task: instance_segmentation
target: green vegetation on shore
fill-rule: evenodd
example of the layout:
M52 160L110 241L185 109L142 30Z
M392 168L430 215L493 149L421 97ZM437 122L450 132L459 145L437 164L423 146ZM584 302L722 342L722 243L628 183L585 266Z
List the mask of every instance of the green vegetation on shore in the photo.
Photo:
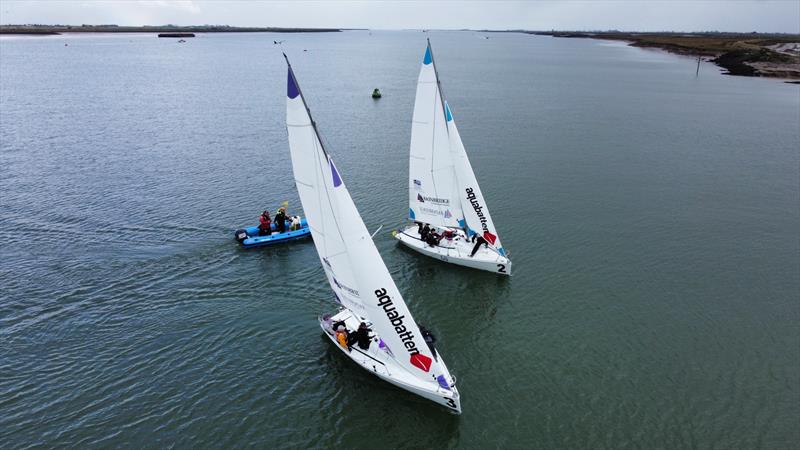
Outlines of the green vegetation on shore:
M267 27L235 27L224 25L209 25L187 26L166 25L156 26L129 26L107 25L50 25L29 24L25 25L0 25L0 34L17 34L48 35L64 33L78 33L82 32L99 33L203 33L226 32L279 32L283 33L300 32L339 32L339 29L317 28L289 28Z
M719 33L715 32L701 33L628 33L615 31L595 32L575 32L553 31L549 32L525 31L530 34L569 38L587 38L625 41L636 47L657 48L679 54L712 57L711 61L727 70L730 75L763 76L796 79L800 79L800 35L790 34L738 33Z

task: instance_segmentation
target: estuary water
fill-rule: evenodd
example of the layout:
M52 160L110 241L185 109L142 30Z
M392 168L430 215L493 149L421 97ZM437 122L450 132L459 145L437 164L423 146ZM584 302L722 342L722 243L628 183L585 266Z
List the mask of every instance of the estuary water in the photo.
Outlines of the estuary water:
M614 42L474 32L350 31L325 34L201 34L183 43L150 35L75 35L0 38L0 448L59 447L213 448L788 448L800 443L800 88L777 80L725 76L708 62L695 77L696 60ZM287 52L316 120L369 230L384 226L374 240L416 319L433 330L463 398L461 417L392 386L355 366L323 337L315 317L336 309L311 241L245 251L232 240L235 228L256 223L259 212L288 200L290 213L301 209L293 183L285 127L286 68L280 50ZM398 247L389 230L405 224L409 134L416 82L426 37L430 37L446 95L515 271L510 279L441 263ZM375 86L384 94L378 102L369 97Z

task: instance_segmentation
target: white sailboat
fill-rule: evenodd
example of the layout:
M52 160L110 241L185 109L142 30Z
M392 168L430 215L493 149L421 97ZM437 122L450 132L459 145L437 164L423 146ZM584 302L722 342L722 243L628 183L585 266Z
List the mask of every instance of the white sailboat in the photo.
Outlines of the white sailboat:
M326 334L343 353L362 367L388 382L440 404L457 413L461 411L460 398L455 382L434 346L426 342L390 275L367 230L333 161L320 140L317 129L287 58L288 72L287 127L295 182L320 260L332 290L341 308L337 314L320 318L320 325ZM348 330L356 330L364 321L374 333L367 349L354 345L349 350L340 346L334 336L333 325L343 323Z
M395 238L405 245L423 254L451 263L505 275L511 275L511 262L503 247L463 145L450 109L443 96L429 40L419 75L412 125L409 167L409 217L415 224L395 233ZM448 230L451 237L441 239L438 245L430 245L423 240L420 231L423 223L428 224L441 234ZM486 243L478 248L473 255L473 250L477 242Z

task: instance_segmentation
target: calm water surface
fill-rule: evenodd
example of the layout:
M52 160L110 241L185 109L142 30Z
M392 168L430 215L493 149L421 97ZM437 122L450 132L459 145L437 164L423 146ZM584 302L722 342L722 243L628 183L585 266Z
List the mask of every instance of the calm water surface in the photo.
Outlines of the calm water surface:
M403 224L407 208L407 153L416 80L427 36L421 32L351 32L332 34L203 34L183 44L149 35L95 35L0 39L0 448L93 447L596 448L788 448L800 443L800 87L771 80L724 76L704 62L696 79L695 60L608 42L511 34L431 33L440 76L484 192L515 265L512 279L446 265L399 248L388 231ZM234 228L255 223L259 212L288 200L293 211L300 207L292 180L285 126L285 64L273 39L282 39L315 116L369 229L385 226L374 240L418 321L435 330L448 366L458 377L465 412L459 417L375 378L348 361L321 335L315 316L335 309L311 241L251 251L241 250L231 238ZM385 94L377 103L369 97L375 86Z

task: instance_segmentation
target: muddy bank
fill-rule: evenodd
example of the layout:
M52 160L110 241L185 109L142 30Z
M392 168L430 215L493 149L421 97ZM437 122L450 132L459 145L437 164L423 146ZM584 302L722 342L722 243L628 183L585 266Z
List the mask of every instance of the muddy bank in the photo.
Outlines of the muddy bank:
M797 50L800 46L800 35L749 33L745 34L729 33L639 33L606 32L526 32L532 34L566 38L586 38L627 41L633 46L648 48L656 48L678 54L704 57L726 70L726 74L744 76L758 76L800 80L800 54Z

